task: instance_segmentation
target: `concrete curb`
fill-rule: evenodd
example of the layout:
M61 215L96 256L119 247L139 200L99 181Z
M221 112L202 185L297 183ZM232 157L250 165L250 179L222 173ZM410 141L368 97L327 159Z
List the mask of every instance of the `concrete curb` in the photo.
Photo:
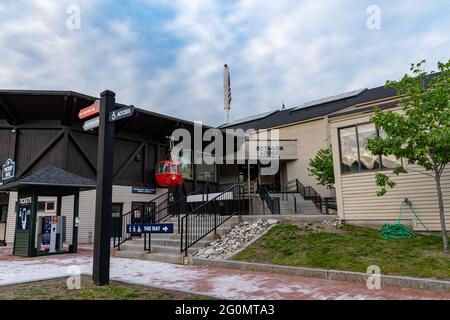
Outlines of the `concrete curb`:
M295 276L302 277L311 277L332 280L366 283L369 275L365 273L345 271L299 267L283 266L267 264L254 263L226 260L217 260L191 257L191 264L198 265L236 269L243 271L252 271L269 272ZM438 292L450 292L450 281L397 276L381 275L381 284L386 285L407 288L420 289Z

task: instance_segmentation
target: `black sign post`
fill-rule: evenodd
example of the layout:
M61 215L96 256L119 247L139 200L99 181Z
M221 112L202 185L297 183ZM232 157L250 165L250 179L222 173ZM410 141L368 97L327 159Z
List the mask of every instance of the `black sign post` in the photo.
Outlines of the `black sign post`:
M112 195L113 173L113 155L114 133L114 122L109 121L109 115L114 110L115 104L115 93L111 91L107 90L101 93L99 122L98 145L97 172L96 206L95 217L94 256L93 265L93 280L96 285L105 285L109 284L110 259L110 243L112 212Z

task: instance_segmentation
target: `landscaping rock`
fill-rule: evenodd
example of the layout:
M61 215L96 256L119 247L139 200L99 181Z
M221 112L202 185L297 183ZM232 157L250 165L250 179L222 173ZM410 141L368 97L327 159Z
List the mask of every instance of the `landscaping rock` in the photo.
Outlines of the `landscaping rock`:
M220 239L211 242L208 246L197 251L194 255L196 257L214 259L222 259L244 247L244 245L266 230L269 226L277 223L277 219L268 219L267 221L259 220L254 223L250 223L246 221L242 222L227 233L223 235Z

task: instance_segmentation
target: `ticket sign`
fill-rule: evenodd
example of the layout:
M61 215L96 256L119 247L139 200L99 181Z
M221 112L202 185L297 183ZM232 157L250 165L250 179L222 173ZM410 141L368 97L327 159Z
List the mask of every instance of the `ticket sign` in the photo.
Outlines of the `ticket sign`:
M80 110L78 114L79 119L84 119L96 114L98 114L100 109L100 100L96 100L92 105Z

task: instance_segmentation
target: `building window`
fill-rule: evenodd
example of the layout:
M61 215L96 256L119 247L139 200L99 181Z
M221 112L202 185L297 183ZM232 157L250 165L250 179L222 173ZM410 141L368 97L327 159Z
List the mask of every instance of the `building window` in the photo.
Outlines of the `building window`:
M342 172L355 172L359 171L359 165L358 148L356 131L356 127L349 127L351 128L340 129L339 133L341 148L341 154Z
M46 205L46 211L53 211L55 208L55 203L53 202L47 202Z
M191 150L189 150L183 149L182 154L180 154L181 172L182 175L184 179L192 179L193 177L192 157L192 153Z
M365 146L368 139L380 134L381 137L385 136L384 132L377 133L375 126L371 123L339 129L340 148L341 156L341 169L343 173L356 172L361 172L370 170L385 169L391 169L401 165L401 160L396 159L395 156L383 156L373 155Z
M358 125L356 128L358 139L359 160L360 166L360 170L363 171L378 169L380 169L380 157L372 154L369 150L364 147L368 139L375 137L377 135L375 125L370 123L368 124Z
M200 164L196 166L196 174L197 180L201 181L216 182L216 165L214 164Z
M46 207L46 202L44 201L40 201L38 202L37 211L40 212L44 212Z

